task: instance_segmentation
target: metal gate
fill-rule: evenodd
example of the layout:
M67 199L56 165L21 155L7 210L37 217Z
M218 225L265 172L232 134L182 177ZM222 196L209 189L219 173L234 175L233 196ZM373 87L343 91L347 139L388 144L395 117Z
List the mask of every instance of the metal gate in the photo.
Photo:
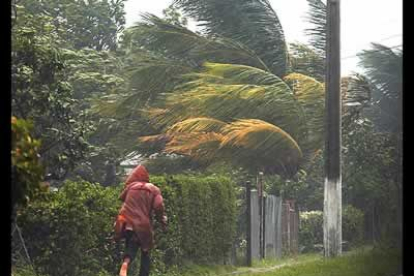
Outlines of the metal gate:
M256 189L247 190L248 207L247 218L248 216L247 239L247 262L250 266L253 259L262 259L268 257L280 258L284 254L297 254L298 250L298 213L295 208L295 202L292 200L283 200L282 197L273 195L263 195L261 199Z

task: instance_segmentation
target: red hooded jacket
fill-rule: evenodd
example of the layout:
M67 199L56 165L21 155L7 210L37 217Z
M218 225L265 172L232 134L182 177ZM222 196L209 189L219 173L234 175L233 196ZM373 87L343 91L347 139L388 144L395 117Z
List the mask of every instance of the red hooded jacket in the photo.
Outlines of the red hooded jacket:
M120 227L115 227L115 236L118 237L122 236L122 232L127 228L132 229L135 233L142 250L146 251L152 248L154 244L153 235L153 228L151 218L152 213L155 212L157 219L165 226L167 222L163 201L160 189L153 184L149 183L149 175L145 167L139 164L132 172L127 179L125 185L124 189L120 196L123 203L118 216L116 225L123 225Z

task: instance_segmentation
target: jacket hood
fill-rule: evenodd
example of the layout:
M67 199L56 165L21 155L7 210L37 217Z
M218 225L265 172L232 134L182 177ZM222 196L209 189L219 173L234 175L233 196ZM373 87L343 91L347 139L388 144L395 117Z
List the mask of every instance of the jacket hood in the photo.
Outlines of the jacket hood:
M125 185L126 186L134 182L144 182L148 183L149 181L149 176L148 172L144 166L140 165L138 165L131 173L127 179Z

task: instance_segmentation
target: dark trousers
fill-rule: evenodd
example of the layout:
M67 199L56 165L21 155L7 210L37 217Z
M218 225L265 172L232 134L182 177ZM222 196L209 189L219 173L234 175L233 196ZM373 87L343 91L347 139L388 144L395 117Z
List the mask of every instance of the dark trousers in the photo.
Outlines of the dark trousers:
M140 244L135 240L134 239L134 232L132 231L126 231L125 238L126 236L126 247L124 257L129 257L130 259L130 263L134 260L137 254ZM141 259L139 276L149 276L150 266L150 259L149 252L146 252L141 250Z

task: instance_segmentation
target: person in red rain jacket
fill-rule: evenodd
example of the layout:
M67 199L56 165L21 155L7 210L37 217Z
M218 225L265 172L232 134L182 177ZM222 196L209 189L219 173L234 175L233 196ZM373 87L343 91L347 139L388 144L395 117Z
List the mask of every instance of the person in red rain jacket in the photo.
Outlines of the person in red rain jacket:
M156 218L161 224L164 230L166 229L167 221L162 197L160 189L149 181L149 174L144 166L138 165L131 173L127 179L123 190L120 196L123 203L115 224L115 239L125 238L126 242L126 248L119 276L127 276L128 265L135 259L139 246L141 249L141 263L139 276L149 276L150 263L149 250L154 247L153 228L151 218L152 213L155 212Z

